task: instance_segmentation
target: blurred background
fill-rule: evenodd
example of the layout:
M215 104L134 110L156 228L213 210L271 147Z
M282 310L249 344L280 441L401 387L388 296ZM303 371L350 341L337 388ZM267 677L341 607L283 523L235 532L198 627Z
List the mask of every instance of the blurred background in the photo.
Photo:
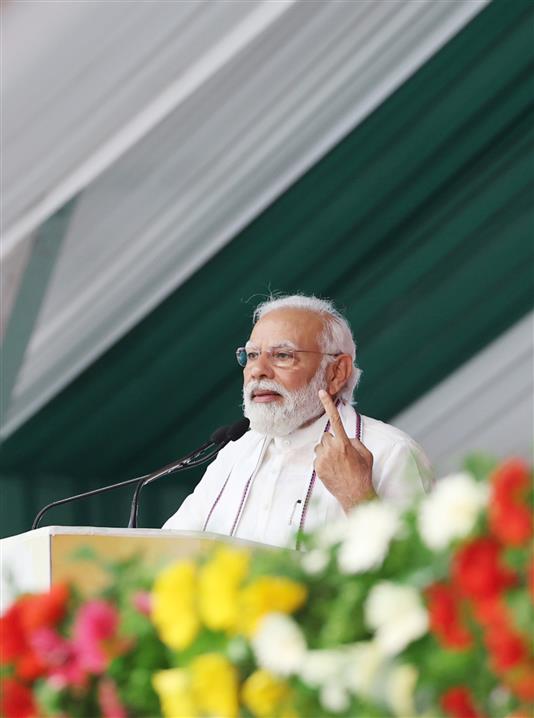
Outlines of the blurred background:
M36 511L50 500L148 472L192 450L219 425L239 419L241 378L233 350L248 338L253 307L270 292L304 292L333 298L352 324L364 373L357 398L360 412L399 425L424 446L440 475L458 469L465 455L473 451L530 457L532 444L533 166L532 24L534 11L532 0L354 0L181 0L174 2L29 1L2 5L2 172L1 313L2 445L0 457L2 537L28 530ZM126 526L131 492L127 489L51 511L44 523ZM160 526L201 477L190 471L145 489L140 526Z

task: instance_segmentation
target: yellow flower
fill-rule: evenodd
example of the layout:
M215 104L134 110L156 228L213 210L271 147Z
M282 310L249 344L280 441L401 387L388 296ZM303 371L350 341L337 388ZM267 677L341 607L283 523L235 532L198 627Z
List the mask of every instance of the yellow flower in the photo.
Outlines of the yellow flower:
M237 598L239 587L248 570L250 558L248 553L225 547L220 547L211 559L200 569L199 578L199 611L205 625L212 630L234 630L237 622L238 612Z
M263 670L256 670L244 683L242 689L242 700L244 705L258 718L271 718L279 713L282 704L286 702L289 696L289 688L286 682L273 676L269 671Z
M225 657L219 654L213 653L200 655L192 661L190 666L192 691L197 705L202 715L224 718L236 718L238 711L238 677L236 669Z
M173 649L182 650L188 647L196 637L200 624L196 607L197 591L197 573L196 566L190 561L181 561L164 570L157 578L153 588L151 617L163 642Z
M153 686L159 698L162 712L164 718L195 718L198 714L193 698L190 679L186 671L182 669L175 668L156 672L152 678Z
M239 621L238 628L247 636L252 636L259 622L267 613L278 612L287 614L292 613L305 603L307 596L307 590L304 585L284 577L263 576L252 582L239 593Z

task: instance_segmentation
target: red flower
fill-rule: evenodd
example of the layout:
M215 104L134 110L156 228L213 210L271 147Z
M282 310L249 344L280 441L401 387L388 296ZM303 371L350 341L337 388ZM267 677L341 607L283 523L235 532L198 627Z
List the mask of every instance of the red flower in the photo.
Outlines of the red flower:
M497 595L510 586L516 584L516 575L500 563L500 547L497 541L490 537L481 537L466 544L453 556L452 571L453 582L464 595L476 601L488 599Z
M30 597L23 597L13 604L0 619L0 664L12 664L19 678L30 681L34 680L38 677L45 674L47 668L33 650L23 626L22 614L24 609L24 605Z
M501 498L505 498L509 497L516 499L521 493L529 488L530 482L529 470L525 462L521 459L516 458L507 461L496 469L490 478L493 494Z
M472 646L472 638L461 622L460 613L459 597L452 586L441 583L437 583L430 586L426 592L430 617L430 623L431 629L443 645L450 648L463 649Z
M31 691L25 686L14 679L10 678L4 678L1 684L0 707L0 714L6 718L37 718L38 714L37 706L35 705Z
M27 649L27 642L21 619L21 607L19 601L11 606L0 619L0 664L7 664L22 656Z
M527 649L521 635L508 627L498 624L487 629L485 635L485 642L492 659L495 672L499 673L510 669L516 666L525 660L527 656Z
M40 658L40 657L32 648L28 648L28 650L20 657L15 662L15 667L17 676L26 681L31 682L46 674L47 670L46 662Z
M528 496L530 485L530 478L528 469L525 463L518 459L513 459L500 466L491 478L492 490L489 508L489 521L492 532L501 542L507 545L518 546L525 544L533 535L533 521L531 512L528 505Z
M475 709L471 695L466 687L458 686L448 690L441 696L440 703L444 711L454 718L481 718L481 714Z
M41 658L34 650L31 639L36 630L57 624L64 615L69 594L66 585L58 584L47 593L39 595L29 595L20 597L7 611L0 619L0 662L5 664L12 663L19 677L28 681L32 681L46 673L45 657Z

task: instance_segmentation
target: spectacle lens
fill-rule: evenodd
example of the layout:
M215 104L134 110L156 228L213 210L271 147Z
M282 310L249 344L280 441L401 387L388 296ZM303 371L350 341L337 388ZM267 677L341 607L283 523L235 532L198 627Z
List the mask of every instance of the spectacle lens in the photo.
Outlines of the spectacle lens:
M239 365L244 368L247 364L247 351L243 348L238 348L236 351L236 358Z
M274 349L262 351L254 349L238 348L236 351L236 358L239 365L244 368L250 363L257 361L261 354L265 354L272 365L281 368L287 368L294 365L296 358L294 351L286 349Z

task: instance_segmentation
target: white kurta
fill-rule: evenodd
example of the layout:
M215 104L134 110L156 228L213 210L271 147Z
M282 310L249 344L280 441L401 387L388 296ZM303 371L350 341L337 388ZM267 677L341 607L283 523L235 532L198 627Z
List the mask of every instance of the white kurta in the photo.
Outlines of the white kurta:
M203 530L278 546L295 547L295 538L313 468L315 446L320 442L328 419L324 414L309 426L282 438L272 438L250 431L237 441L227 445L209 467L193 493L186 498L177 512L165 523L164 528L184 530ZM372 479L378 497L405 504L416 495L429 490L433 481L431 466L421 447L402 431L380 421L362 415L361 439L374 457ZM307 511L304 530L308 532L328 523L345 517L342 507L317 477ZM356 436L356 413L352 405L340 404L339 409L347 436Z

